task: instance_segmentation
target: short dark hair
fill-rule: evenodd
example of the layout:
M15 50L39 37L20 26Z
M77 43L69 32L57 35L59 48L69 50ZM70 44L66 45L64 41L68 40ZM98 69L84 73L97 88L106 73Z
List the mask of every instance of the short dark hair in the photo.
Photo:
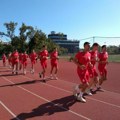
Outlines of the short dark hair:
M54 49L58 48L56 47L52 48Z
M47 46L45 45L41 46L44 48Z
M95 43L91 46L99 46L99 44L97 43Z
M89 45L90 43L89 42L85 42L84 45L85 47L85 45Z
M107 47L105 46L107 45L104 45L103 44L102 49Z

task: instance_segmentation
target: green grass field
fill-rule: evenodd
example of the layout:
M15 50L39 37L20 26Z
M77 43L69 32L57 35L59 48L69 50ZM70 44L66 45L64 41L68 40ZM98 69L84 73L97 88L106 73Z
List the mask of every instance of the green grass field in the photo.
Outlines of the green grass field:
M107 61L112 62L120 62L120 54L118 55L109 55L109 60ZM60 60L61 59L69 60L70 56L65 55L67 56L63 55L65 56L60 56ZM71 54L71 56L72 56L72 55Z
M120 54L118 55L109 55L109 62L120 62Z

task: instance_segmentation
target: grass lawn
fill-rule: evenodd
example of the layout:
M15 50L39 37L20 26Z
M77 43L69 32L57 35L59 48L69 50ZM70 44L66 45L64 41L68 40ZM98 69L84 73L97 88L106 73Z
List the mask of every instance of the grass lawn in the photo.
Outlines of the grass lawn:
M109 62L120 62L120 54L118 55L109 55L109 60L108 58ZM62 56L60 56L60 60L61 59L69 60L70 56L66 55ZM71 54L71 56L72 56L72 55Z

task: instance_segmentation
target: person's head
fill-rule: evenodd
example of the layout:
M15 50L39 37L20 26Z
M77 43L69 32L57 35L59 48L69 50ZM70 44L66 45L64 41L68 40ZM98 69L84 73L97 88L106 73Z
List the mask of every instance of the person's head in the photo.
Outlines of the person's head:
M99 46L99 44L98 43L94 43L92 46L93 51L94 51L98 50Z
M26 54L26 51L24 51L24 54Z
M43 50L46 50L47 48L46 44L45 46L44 44L42 47Z
M85 51L89 51L90 49L90 43L89 42L85 42L84 45L84 49Z
M58 50L57 47L53 47L55 48L52 50L56 52Z
M106 52L107 51L107 47L108 46L104 45L102 47L102 52Z
M15 49L15 52L17 52L17 49Z
M35 51L33 48L32 52L34 53Z

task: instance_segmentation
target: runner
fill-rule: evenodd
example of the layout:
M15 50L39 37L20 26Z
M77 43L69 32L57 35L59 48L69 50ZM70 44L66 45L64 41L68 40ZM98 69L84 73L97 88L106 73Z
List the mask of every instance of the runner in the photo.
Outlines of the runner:
M47 47L48 46L44 45L42 46L42 50L39 54L39 56L42 68L42 72L39 73L39 76L40 78L43 77L43 81L45 82L45 75L47 67L47 63L48 55Z
M34 66L36 62L37 56L36 52L33 50L32 51L32 52L29 57L30 57L31 63L31 71L30 69L31 74L34 74Z
M107 49L106 45L103 45L102 48L102 52L98 54L100 55L97 57L99 57L99 61L98 68L100 75L100 80L98 90L101 89L101 86L106 79L107 81L107 71L106 66L108 63L108 56Z
M12 68L12 58L11 57L12 53L10 52L8 55L8 60L9 68Z
M28 54L25 52L27 51L25 51L22 57L23 67L23 74L26 75L26 70L27 64Z
M18 70L19 58L19 54L17 50L16 50L12 53L11 57L12 61L12 74L14 74L14 73L18 74Z
M6 57L5 53L4 52L2 56L3 64L4 68L6 65L6 61L7 57Z
M74 94L77 98L77 100L82 101L80 102L85 102L87 101L83 98L83 94L88 86L89 86L89 76L88 67L89 65L92 66L90 60L91 62L91 56L89 52L90 47L89 42L85 42L84 45L84 50L82 52L78 52L75 56L75 59L74 57L73 61L77 66L77 72L79 77L81 81L81 84L76 86L75 85ZM79 95L77 97L77 93L80 91Z
M57 79L58 66L58 61L57 60L59 59L58 55L58 51L56 47L55 47L53 51L50 56L51 62L51 68L50 75L51 73L50 78L52 79L56 79L57 81L58 77ZM55 72L53 76L53 70L55 67Z
M23 60L22 62L23 55L22 51L20 54L19 52L19 70L23 69L22 68L22 64Z
M92 92L91 94L90 90L92 87L93 85L95 87L99 81L98 72L97 74L96 66L96 62L98 62L98 50L99 44L98 43L94 43L92 47L92 51L90 51L91 56L91 60L92 68L90 67L88 67L88 69L90 76L90 81L89 86L86 91L86 92L88 95L92 95ZM91 90L94 91L94 89Z

